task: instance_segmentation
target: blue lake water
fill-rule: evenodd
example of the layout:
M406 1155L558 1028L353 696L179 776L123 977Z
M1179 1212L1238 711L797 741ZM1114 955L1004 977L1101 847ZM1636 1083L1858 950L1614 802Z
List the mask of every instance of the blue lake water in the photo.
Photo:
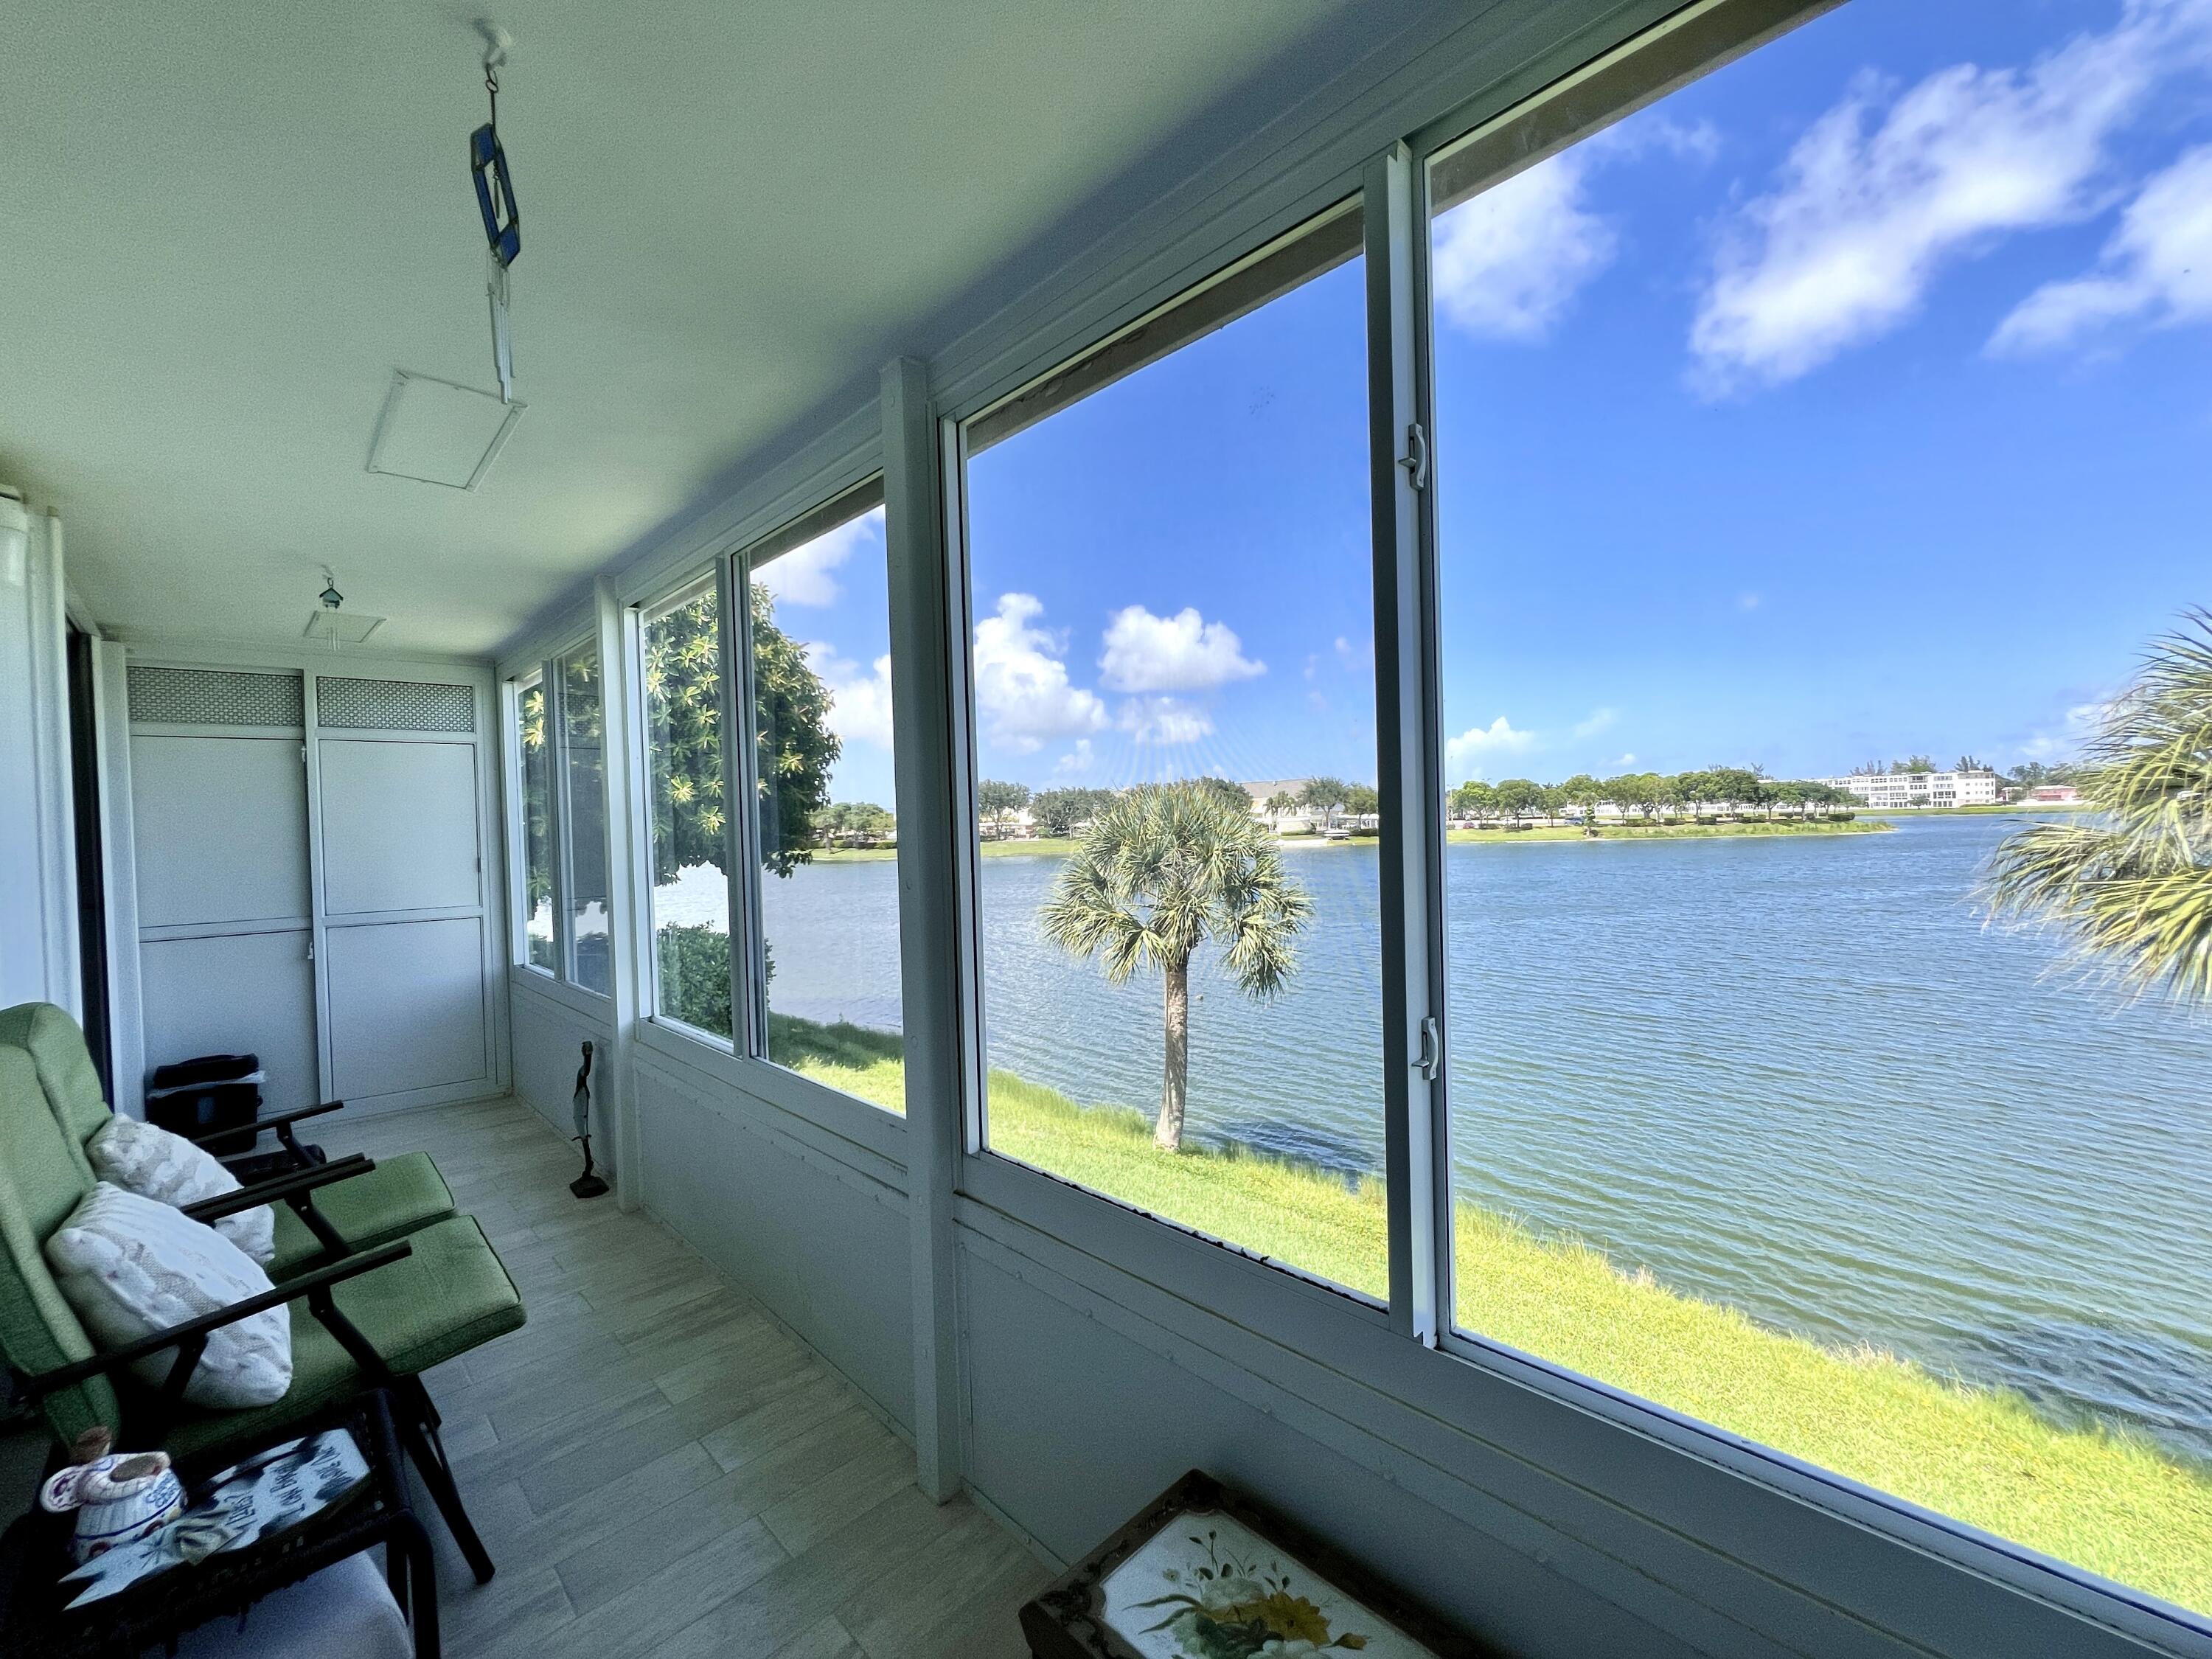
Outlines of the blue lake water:
M2136 1425L2178 1449L2212 1456L2212 1024L2160 1001L2126 1005L2052 970L2052 940L1982 927L1971 892L1990 849L2018 820L1989 816L1915 818L1880 836L1460 845L1447 851L1455 1171L1462 1195L1590 1243L1683 1291L1726 1301L1778 1328L1890 1349L1960 1376L2013 1385L2062 1414L2091 1411ZM1202 966L1194 976L1189 1114L1194 1136L1238 1139L1354 1172L1382 1164L1377 866L1372 848L1333 846L1287 853L1317 908L1291 990L1255 1006ZM1115 988L1044 943L1033 922L1059 860L1016 856L982 862L988 1042L993 1062L1085 1100L1151 1106L1158 1093L1158 981ZM894 865L819 865L766 885L779 1011L897 1027Z

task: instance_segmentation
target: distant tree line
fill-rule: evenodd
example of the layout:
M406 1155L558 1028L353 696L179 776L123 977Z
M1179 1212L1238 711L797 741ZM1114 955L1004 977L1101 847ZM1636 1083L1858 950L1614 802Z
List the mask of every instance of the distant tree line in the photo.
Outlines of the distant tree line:
M1775 779L1756 768L1719 767L1677 774L1632 773L1602 780L1584 773L1552 785L1519 777L1492 783L1476 779L1453 789L1449 803L1452 817L1480 821L1559 820L1571 809L1588 820L1604 805L1615 808L1624 818L1652 821L1684 812L1700 817L1709 807L1723 812L1758 812L1771 819L1785 808L1797 815L1822 816L1860 804L1849 790L1815 781Z

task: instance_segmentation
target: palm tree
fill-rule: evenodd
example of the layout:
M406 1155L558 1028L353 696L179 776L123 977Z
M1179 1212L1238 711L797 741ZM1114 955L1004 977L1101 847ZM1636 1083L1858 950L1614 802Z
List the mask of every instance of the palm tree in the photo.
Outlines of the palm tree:
M2191 611L2180 630L2154 641L2134 684L2107 708L2100 732L2087 747L2081 794L2100 811L2094 823L2033 823L2007 836L1985 872L1984 891L1993 915L2056 926L2072 936L2078 961L2136 995L2160 988L2180 1000L2212 1000L2212 612Z
M1285 872L1280 856L1250 812L1235 811L1204 788L1179 783L1141 787L1121 795L1096 817L1055 882L1039 918L1045 936L1080 959L1103 955L1108 981L1123 984L1143 966L1157 967L1163 973L1164 1046L1162 1090L1154 1143L1170 1152L1180 1148L1187 1095L1189 962L1200 943L1212 939L1239 989L1259 1000L1279 993L1297 963L1292 940L1313 914L1310 898Z

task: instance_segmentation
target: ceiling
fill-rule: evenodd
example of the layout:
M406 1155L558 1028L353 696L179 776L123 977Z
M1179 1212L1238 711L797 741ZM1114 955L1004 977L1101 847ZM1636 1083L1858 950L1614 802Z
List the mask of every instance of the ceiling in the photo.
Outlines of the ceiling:
M396 368L492 387L481 234L465 172L466 133L485 118L472 7L309 0L114 5L33 0L11 14L0 150L0 477L64 514L72 586L104 627L237 640L296 640L330 564L352 609L389 616L380 648L488 655L579 580L710 500L732 466L865 398L887 356L935 349L1058 240L1062 256L1104 228L1080 210L1194 167L1188 137L1227 112L1279 108L1336 72L1360 37L1348 0L1191 4L1190 0L679 0L644 8L565 0L487 0L516 41L499 116L523 211L524 247L513 274L518 396L529 409L475 495L366 472L370 432Z

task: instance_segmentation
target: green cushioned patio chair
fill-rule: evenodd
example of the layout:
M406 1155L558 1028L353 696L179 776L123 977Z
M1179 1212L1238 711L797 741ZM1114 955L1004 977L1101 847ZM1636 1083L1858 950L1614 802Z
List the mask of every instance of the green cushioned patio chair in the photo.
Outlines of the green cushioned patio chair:
M388 1389L404 1443L479 1583L490 1579L494 1566L467 1515L439 1436L440 1418L420 1373L525 1323L521 1297L472 1217L453 1216L374 1249L351 1253L278 1284L274 1290L122 1348L98 1352L51 1273L42 1247L94 1186L77 1143L52 1113L29 1052L0 1044L0 1346L14 1399L37 1405L58 1444L65 1447L89 1426L108 1425L125 1449L166 1448L192 1472L210 1472L347 1396L378 1388ZM185 1403L181 1394L213 1328L276 1305L289 1305L295 1370L289 1392L276 1405L239 1411L212 1410ZM313 1189L347 1179L344 1163L305 1170L184 1210L204 1221L286 1194L272 1188ZM168 1350L177 1353L161 1389L146 1387L128 1370L131 1361Z
M280 1281L353 1250L374 1247L454 1215L453 1195L428 1153L413 1152L380 1161L370 1169L357 1162L355 1176L275 1206L275 1256L267 1269ZM62 1124L89 1175L84 1148L112 1116L80 1026L66 1011L52 1004L27 1003L0 1012L0 1044L27 1051L33 1063L50 1108ZM343 1103L329 1103L262 1118L261 1126L276 1132L300 1168L310 1167L293 1133L294 1123L339 1109Z

